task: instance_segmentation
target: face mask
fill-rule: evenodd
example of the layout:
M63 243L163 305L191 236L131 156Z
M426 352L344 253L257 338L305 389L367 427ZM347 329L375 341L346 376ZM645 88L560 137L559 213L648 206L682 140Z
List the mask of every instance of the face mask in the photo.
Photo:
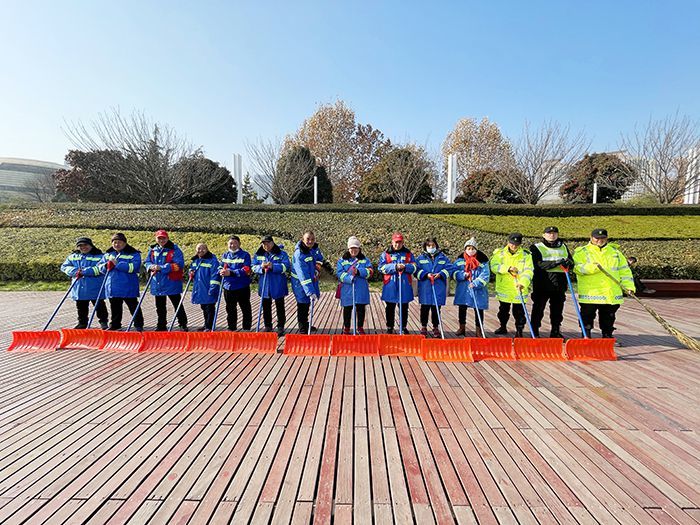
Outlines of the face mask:
M428 247L427 250L428 253L432 255L436 253L437 249L434 247Z
M467 249L469 250L465 250L465 252L469 257L477 255L476 254L476 250L471 250Z

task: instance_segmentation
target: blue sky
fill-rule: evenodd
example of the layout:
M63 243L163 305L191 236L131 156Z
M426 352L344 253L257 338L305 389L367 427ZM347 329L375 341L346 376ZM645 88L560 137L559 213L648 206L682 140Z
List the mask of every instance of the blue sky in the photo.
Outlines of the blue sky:
M358 121L376 126L394 141L413 140L437 149L458 118L489 116L507 135L516 137L525 121L556 120L588 133L593 151L616 149L620 133L633 130L635 123L677 112L700 118L700 0L685 1L502 1L498 2L298 1L293 2L65 1L3 0L0 10L0 155L61 162L70 144L62 131L64 120L89 122L100 112L119 106L122 112L140 109L153 119L169 124L213 159L231 167L231 153L244 152L245 139L281 137L294 131L318 104L342 98L355 110Z

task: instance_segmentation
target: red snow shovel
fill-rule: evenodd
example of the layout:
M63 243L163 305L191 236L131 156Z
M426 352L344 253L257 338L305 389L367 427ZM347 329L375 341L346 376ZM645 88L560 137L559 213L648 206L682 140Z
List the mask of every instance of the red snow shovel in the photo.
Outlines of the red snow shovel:
M149 289L155 274L154 272L149 272L150 274L143 292L133 313L130 321L125 332L117 331L108 331L104 333L104 344L101 350L112 351L139 352L142 348L144 341L142 332L130 332L136 316Z
M310 312L308 324L307 334L288 334L285 338L285 343L283 351L284 354L303 356L326 356L330 355L331 349L331 336L326 334L315 335L311 335L311 328L313 320L315 298L312 296L310 300Z
M579 304L574 291L568 269L562 266L564 270L571 295L579 323L582 331L583 339L568 339L565 346L565 351L566 355L569 360L615 360L617 359L614 349L615 340L611 338L599 339L590 339L581 316Z
M10 351L54 351L59 346L61 339L61 335L60 331L47 331L48 327L55 317L79 279L74 279L70 286L41 331L12 331L13 340L7 350Z
M472 296L476 318L481 329L482 338L465 338L469 343L470 352L474 361L485 360L511 360L515 359L515 354L512 345L512 339L508 338L487 338L485 328L478 308L475 294L472 288L468 288Z
M101 348L104 343L104 331L100 329L92 329L90 328L94 319L99 302L101 298L107 278L106 274L98 293L96 303L94 306L86 328L84 329L61 329L61 340L59 348L64 349L89 349L96 350ZM107 274L110 272L107 269Z
M331 355L336 356L379 356L379 336L375 335L370 336L366 335L357 335L356 303L355 300L355 280L354 275L351 286L352 292L352 311L353 331L353 335L336 335L332 337ZM354 269L354 262L351 268Z
M464 340L445 340L439 305L438 305L433 276L430 279L433 298L438 320L438 324L440 331L440 339L424 339L421 344L421 355L424 360L439 361L473 361L468 343L464 345Z
M379 334L379 354L382 356L411 356L418 357L422 356L421 345L425 338L420 335L407 335L385 334Z
M189 333L189 351L201 352L234 351L234 333L227 331L216 332L216 328L221 301L223 295L224 285L222 277L216 303L215 313L212 325L211 331L197 332L193 332ZM228 269L228 264L224 263L223 269Z

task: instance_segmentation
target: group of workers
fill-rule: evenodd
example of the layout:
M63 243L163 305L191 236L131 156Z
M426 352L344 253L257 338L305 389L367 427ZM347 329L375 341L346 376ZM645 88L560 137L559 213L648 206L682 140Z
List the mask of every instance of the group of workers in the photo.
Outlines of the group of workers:
M499 325L494 334L506 335L511 314L515 322L515 337L522 337L526 323L526 301L532 299L531 323L532 335L538 337L548 302L550 318L550 337L562 337L561 327L570 271L576 273L581 317L589 338L597 315L602 337L613 337L615 318L625 293L635 291L635 283L628 262L616 244L609 243L606 229L593 229L589 243L571 252L561 239L556 225L544 229L541 239L525 250L522 233L510 233L505 246L494 251L490 258L479 249L477 240L473 236L464 243L462 251L453 262L441 249L435 237L423 241L421 254L415 256L406 245L402 233L393 233L389 247L380 256L377 268L382 277L381 299L385 302L386 333L395 333L397 306L400 320L399 333L408 333L409 303L414 300L413 279L417 280L421 334L427 337L429 320L435 337L441 337L440 310L446 304L450 277L456 281L454 304L458 306L458 336L467 336L467 311L473 309L476 336L484 335L484 313L489 307L488 282L494 273ZM229 236L227 250L219 259L202 243L198 244L187 271L192 290L191 303L200 305L205 320L202 330L213 330L218 303L224 298L228 330L238 330L238 309L242 313L242 330L252 330L251 286L253 274L257 274L257 293L260 298L264 331L273 331L272 302L276 303L276 331L283 336L286 322L285 305L289 280L296 300L299 332L316 332L309 320L314 301L320 299L319 273L325 261L313 231L305 231L295 246L292 258L268 235L262 237L259 248L252 255L241 247L240 237ZM188 331L188 319L182 299L185 264L183 251L170 240L168 231L158 230L144 260L140 251L129 245L124 233L114 233L110 248L104 254L86 237L77 238L75 251L69 255L60 269L73 278L72 297L76 302L79 329L88 327L90 303L102 329L121 330L124 302L132 315L134 330L143 331L144 321L139 304L139 277L142 261L149 275L150 292L155 298L158 330L167 330L167 300L174 306L180 330ZM343 309L343 333L363 334L367 306L370 302L369 281L376 271L356 235L347 239L347 250L336 263L337 296ZM109 320L105 300L109 300L111 315Z

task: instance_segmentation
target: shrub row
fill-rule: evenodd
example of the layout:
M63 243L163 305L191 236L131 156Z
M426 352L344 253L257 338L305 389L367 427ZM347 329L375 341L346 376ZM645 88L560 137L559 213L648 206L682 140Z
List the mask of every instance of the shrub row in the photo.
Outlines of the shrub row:
M412 221L412 219L431 219L425 216L401 217L391 222L378 221L368 216L355 217L352 223L339 223L332 220L304 222L285 213L275 225L267 218L259 227L257 234L274 231L277 242L285 243L285 249L291 254L296 238L304 228L311 227L315 230L322 249L333 268L338 257L344 252L347 236L357 233L364 245L364 251L376 265L392 231L399 228L406 235L409 247L416 252L420 252L422 239L434 234L452 260L461 252L463 242L471 233L458 226L444 223ZM0 280L60 280L64 278L58 268L68 253L73 249L75 238L81 235L90 236L98 247L104 250L108 247L112 230L124 228L95 229L74 227L0 228ZM639 259L638 275L644 278L700 279L700 240L676 241L654 241L624 240L619 243L625 255L635 255ZM212 251L218 255L225 251L227 235L210 231L186 231L181 228L172 234L173 240L183 248L187 261L193 255L197 242L206 242ZM131 244L145 252L153 240L153 226L145 230L126 231ZM476 232L482 250L489 254L504 243L504 236ZM259 246L259 236L241 235L243 247L251 253ZM242 233L233 221L226 233ZM572 250L586 241L574 241L568 244ZM526 247L538 237L525 238ZM332 280L332 271L327 271L325 277ZM317 220L325 216L315 214ZM277 233L284 230L288 233Z

